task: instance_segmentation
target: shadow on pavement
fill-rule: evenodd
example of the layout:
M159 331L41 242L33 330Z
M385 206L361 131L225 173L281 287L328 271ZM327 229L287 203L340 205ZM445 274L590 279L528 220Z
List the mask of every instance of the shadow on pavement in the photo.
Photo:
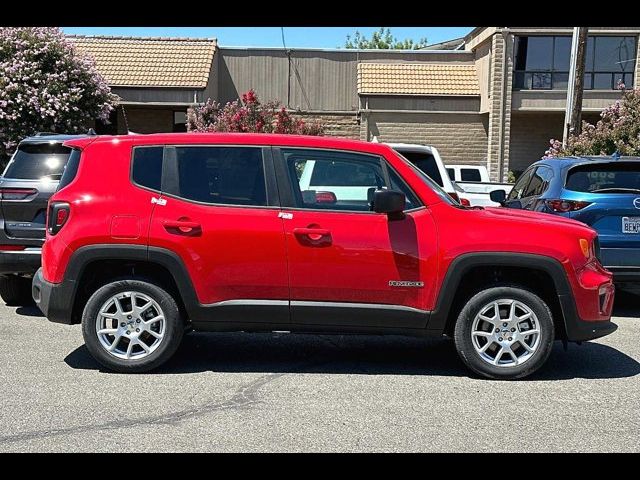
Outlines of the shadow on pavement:
M174 374L212 371L216 372L358 374L387 375L473 376L459 360L452 341L441 339L426 339L391 336L339 336L294 334L288 335L225 333L199 333L186 336L175 357L156 372L160 374ZM612 347L595 343L585 343L580 346L570 344L568 352L564 352L560 343L556 342L550 358L542 368L527 379L534 380L556 380L576 378L617 378L630 377L640 373L640 363ZM93 359L86 348L81 346L69 354L64 360L71 368L103 370Z
M37 306L33 305L28 305L30 306L25 306L17 307L15 311L18 315L24 316L37 317L44 317L43 313L40 310Z
M640 319L640 290L629 291L618 288L616 290L614 303L613 316L622 317L634 317Z

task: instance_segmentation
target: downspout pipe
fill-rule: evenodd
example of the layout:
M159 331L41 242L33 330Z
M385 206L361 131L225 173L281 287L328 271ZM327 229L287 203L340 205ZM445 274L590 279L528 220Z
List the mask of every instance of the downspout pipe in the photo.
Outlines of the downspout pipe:
M501 32L504 40L502 61L503 69L503 74L501 90L500 109L500 119L499 140L498 165L499 169L498 180L501 183L504 179L504 165L505 157L504 153L505 141L506 99L508 79L509 71L507 63L507 45L509 40L510 30L508 27L502 27Z

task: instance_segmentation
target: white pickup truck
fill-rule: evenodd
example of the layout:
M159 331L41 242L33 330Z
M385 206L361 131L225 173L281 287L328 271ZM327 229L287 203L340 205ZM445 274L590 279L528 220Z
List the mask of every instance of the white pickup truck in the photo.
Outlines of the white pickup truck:
M489 198L490 192L494 190L504 190L508 194L514 186L510 183L504 183L490 182L488 173L485 166L473 165L448 165L446 168L449 178L465 193L459 191L458 194L461 198L467 198L467 194L472 205L495 206L500 206Z

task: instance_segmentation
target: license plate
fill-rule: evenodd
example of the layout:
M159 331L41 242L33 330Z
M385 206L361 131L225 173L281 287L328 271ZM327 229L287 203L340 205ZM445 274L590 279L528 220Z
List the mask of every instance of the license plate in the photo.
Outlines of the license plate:
M640 234L640 217L622 217L622 233L633 234Z

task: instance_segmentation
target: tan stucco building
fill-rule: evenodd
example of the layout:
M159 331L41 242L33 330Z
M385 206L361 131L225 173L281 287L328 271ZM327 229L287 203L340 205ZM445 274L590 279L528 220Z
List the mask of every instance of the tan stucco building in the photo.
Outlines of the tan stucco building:
M70 37L80 49L94 56L99 69L122 101L111 125L100 125L98 130L106 133L184 131L185 112L189 106L211 98L222 103L236 99L252 87L263 100L278 100L304 117L323 120L328 134L370 140L375 136L379 141L420 143L436 145L447 163L471 163L487 165L493 180L503 180L510 170L518 173L543 155L550 138L562 137L572 27L478 27L464 37L413 51L374 50L249 48L220 47L214 39L133 38L115 37ZM590 27L583 104L584 120L597 121L599 111L619 98L618 80L628 88L639 85L640 65L638 61L640 27Z

